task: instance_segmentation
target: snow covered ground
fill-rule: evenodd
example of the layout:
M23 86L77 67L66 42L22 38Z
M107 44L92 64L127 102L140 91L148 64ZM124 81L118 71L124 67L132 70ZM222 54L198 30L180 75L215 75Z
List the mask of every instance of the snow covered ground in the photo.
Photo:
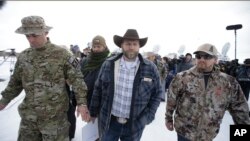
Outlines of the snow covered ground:
M22 101L25 95L23 91L20 95L13 100L11 102L4 110L0 111L0 141L16 141L17 139L20 117L17 111L17 107ZM165 119L164 121L165 109L166 103L162 101L157 111L155 120L149 125L147 126L146 127L144 131L142 136L141 141L175 141L177 140L176 133L175 131L168 131L165 126ZM229 128L230 124L234 124L231 117L227 111L222 122L219 134L217 136L214 141L229 141ZM8 82L10 73L9 71L9 67L8 63L5 63L0 66L0 78L2 78L6 79L6 81L0 82L0 93L5 88ZM77 127L75 137L73 141L81 141L82 139L82 127L87 124L81 120L79 116L77 119ZM250 105L250 101L248 101L249 106ZM1 94L0 97L1 99Z

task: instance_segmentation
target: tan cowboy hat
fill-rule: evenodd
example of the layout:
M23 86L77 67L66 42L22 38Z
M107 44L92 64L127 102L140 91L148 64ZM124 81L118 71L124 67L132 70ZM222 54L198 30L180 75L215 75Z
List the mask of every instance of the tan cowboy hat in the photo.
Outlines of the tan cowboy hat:
M41 35L41 33L46 32L47 32L51 29L53 28L51 27L46 25L44 19L42 17L38 16L27 16L29 17L25 17L21 20L22 26L15 30L17 31L14 32L21 34L32 34Z
M146 43L148 39L148 37L144 38L139 38L139 36L136 30L134 29L128 29L124 35L123 37L116 35L114 35L113 39L115 44L119 47L121 47L121 44L124 39L135 40L139 40L140 47L143 47Z

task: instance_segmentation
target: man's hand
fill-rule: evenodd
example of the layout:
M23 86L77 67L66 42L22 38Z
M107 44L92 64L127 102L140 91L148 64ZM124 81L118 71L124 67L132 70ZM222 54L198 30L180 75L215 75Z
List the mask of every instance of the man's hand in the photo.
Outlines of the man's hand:
M6 106L7 105L1 104L0 105L0 111L4 109Z
M86 105L78 105L77 108L77 118L79 115L80 114L83 121L88 122L89 122L91 117L90 116L89 112Z
M166 123L165 123L168 130L173 131L174 129L173 125L173 121L166 121Z

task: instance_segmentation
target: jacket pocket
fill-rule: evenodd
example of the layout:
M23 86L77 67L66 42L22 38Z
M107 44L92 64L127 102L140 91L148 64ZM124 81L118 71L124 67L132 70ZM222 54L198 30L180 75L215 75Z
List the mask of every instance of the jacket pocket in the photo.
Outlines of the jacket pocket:
M139 85L139 96L141 97L145 97L143 98L147 97L151 97L150 96L153 90L153 86L154 86L153 80L149 81L144 81L146 80L142 79Z

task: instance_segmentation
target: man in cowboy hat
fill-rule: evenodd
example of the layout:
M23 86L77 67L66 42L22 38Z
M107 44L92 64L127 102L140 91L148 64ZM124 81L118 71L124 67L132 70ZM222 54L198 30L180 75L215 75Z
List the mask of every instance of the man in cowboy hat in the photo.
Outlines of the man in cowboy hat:
M122 53L107 59L103 64L100 71L95 85L91 103L89 108L91 116L93 120L98 116L100 140L103 141L118 141L119 139L122 141L139 141L142 135L145 126L152 122L154 120L156 112L161 100L162 91L159 74L156 66L150 61L143 58L139 51L139 49L145 45L148 38L140 38L136 30L134 29L128 29L123 37L115 35L113 39L115 44L122 49Z
M19 54L15 67L14 72L5 90L1 92L2 96L0 103L0 110L4 109L8 103L17 96L24 90L26 94L24 99L18 108L21 119L19 130L18 141L39 141L43 140L50 141L69 141L69 123L67 118L68 102L69 101L65 85L66 80L73 85L73 89L76 95L77 103L78 105L77 114L81 114L83 120L88 120L88 117L86 104L86 94L87 88L85 84L76 59L65 49L50 42L47 36L49 31L52 27L46 25L43 18L39 16L28 16L21 19L22 26L17 29L15 33L24 34L30 44L30 47Z

